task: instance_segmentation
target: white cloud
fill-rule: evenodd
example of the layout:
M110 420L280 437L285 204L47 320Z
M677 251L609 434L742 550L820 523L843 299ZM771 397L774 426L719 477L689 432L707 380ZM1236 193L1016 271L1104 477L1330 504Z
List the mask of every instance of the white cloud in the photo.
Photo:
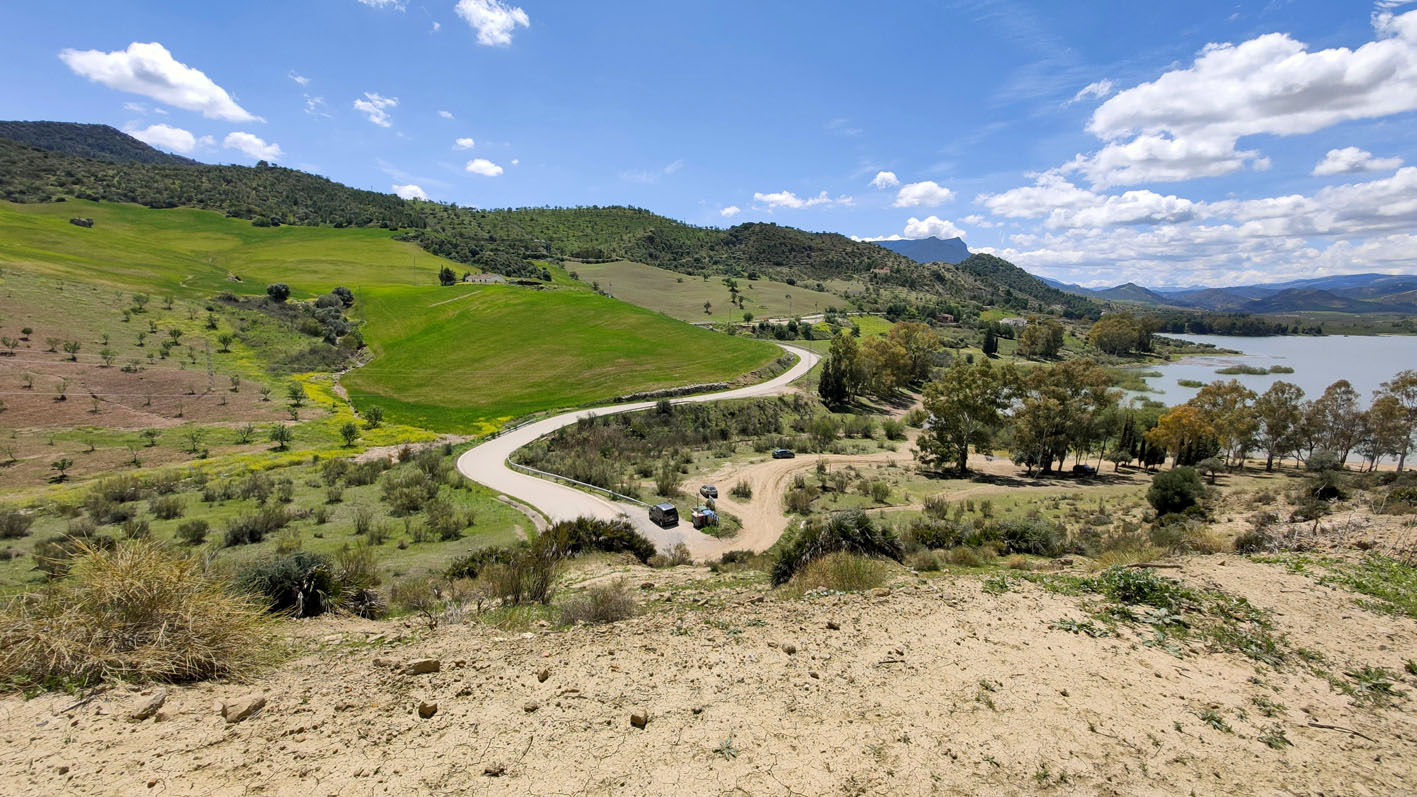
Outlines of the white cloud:
M125 127L124 131L129 135L152 146L167 150L184 154L192 152L197 144L197 139L189 131L164 124L154 124L145 128Z
M965 232L950 221L941 219L936 216L932 215L922 220L912 217L907 221L903 234L906 239L917 239L930 237L949 238L965 236Z
M323 97L307 95L304 95L304 112L309 115L319 117L329 117L326 103Z
M972 214L962 218L961 221L966 224L976 227L988 229L995 228L1003 225L999 222L991 221L979 214Z
M817 196L804 199L789 191L783 191L772 193L754 192L754 200L765 204L769 210L780 208L799 209L817 206L844 205L853 205L855 200L851 197L843 195L834 199L828 196L825 191L821 191Z
M512 41L512 34L518 26L529 27L529 18L525 11L518 7L506 5L500 0L458 0L455 9L456 13L478 32L477 40L479 44L490 46L509 46Z
M268 143L262 139L247 132L232 132L227 135L223 141L224 147L242 152L252 159L269 161L281 158L284 154L277 143Z
M467 172L488 177L494 177L503 174L504 168L484 158L476 158L467 162L465 169Z
M393 192L402 199L413 199L428 200L429 198L425 191L419 186L415 184L410 184L404 185L394 184L392 187Z
M265 121L247 111L235 102L228 93L200 71L175 60L162 44L133 42L124 50L110 52L64 49L59 56L75 73L111 88L141 95L178 108L199 112L205 117L236 122Z
M197 139L197 145L203 149L214 148L216 145L216 141L214 137L210 135L204 135Z
M1400 157L1382 158L1375 158L1371 153L1353 146L1329 150L1323 160L1316 165L1311 173L1315 176L1327 176L1341 174L1350 174L1371 171L1384 171L1400 167L1403 162Z
M473 138L469 137L462 137L455 140L453 148L457 150L470 150L474 148L475 142Z
M403 12L406 8L406 0L358 0L359 3L370 7L382 9L386 8Z
M439 110L438 113L439 116L444 119L453 119L454 115L450 112L445 110Z
M904 185L899 189L896 199L893 203L893 207L934 207L954 199L954 192L937 184L933 181L923 181Z
M509 162L514 166L519 165L519 159L514 158Z
M365 92L364 97L354 101L353 108L366 114L369 121L376 125L387 128L392 126L392 121L386 109L398 106L398 98L386 98L376 93Z
M879 189L884 189L897 186L901 183L895 173L891 171L879 171L869 184L873 187Z
M123 105L124 109L131 112L142 114L148 114L148 108L141 103L133 102L128 102Z
M1102 80L1089 84L1075 94L1065 105L1070 105L1084 100L1090 98L1096 98L1100 99L1108 96L1113 92L1114 85L1111 80Z
M439 32L441 28L441 23L438 21L433 21L432 24L431 31L429 32L435 33Z
M1267 168L1269 162L1253 150L1237 150L1237 142L1244 137L1264 134L1283 136L1310 133L1345 121L1378 118L1417 109L1417 10L1398 16L1385 9L1373 15L1375 39L1355 49L1341 47L1314 51L1285 33L1269 33L1238 44L1208 44L1188 67L1168 71L1155 80L1117 93L1094 111L1087 129L1108 144L1093 157L1078 156L1071 168L1088 176L1096 187L1133 184L1150 180L1184 180L1228 174L1245 167Z
M302 87L309 85L310 79L309 78L298 74L292 70L288 73L288 77Z
M731 218L740 214L742 209L735 205L731 205L721 209L719 212L720 216L724 218Z

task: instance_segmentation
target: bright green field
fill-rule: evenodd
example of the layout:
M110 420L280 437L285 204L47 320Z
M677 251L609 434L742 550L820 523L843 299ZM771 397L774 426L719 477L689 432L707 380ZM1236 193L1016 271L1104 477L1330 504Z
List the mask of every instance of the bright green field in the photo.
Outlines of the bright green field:
M448 264L460 273L468 268L430 255L413 244L394 241L389 230L298 227L261 228L208 211L188 209L151 209L138 206L77 201L29 206L0 201L0 262L51 276L105 282L143 290L153 295L206 296L225 290L248 295L263 295L266 283L281 281L290 284L297 298L308 298L340 284L357 291L378 285L437 285L437 270ZM93 217L96 226L89 230L68 223L69 217ZM229 271L244 281L228 280Z
M795 286L769 280L738 279L739 290L744 299L744 310L730 304L730 293L720 276L712 276L707 280L644 264L622 261L602 264L567 264L566 268L577 273L583 283L598 282L601 288L618 299L688 321L742 322L744 312L752 312L756 319L808 315L824 311L829 305L844 309L848 302L841 297L809 289L801 284ZM704 313L704 301L711 302L712 313Z
M267 282L288 282L298 298L309 298L342 284L356 292L355 315L367 322L362 333L377 355L375 361L345 378L356 401L379 403L394 421L442 431L486 432L502 421L537 411L604 401L618 395L691 383L729 380L766 364L780 353L772 344L713 333L620 301L599 296L562 276L556 289L540 290L509 286L437 286L437 271L446 264L461 273L466 267L427 254L414 245L392 240L392 230L294 227L261 228L208 211L71 201L41 206L0 202L0 267L65 279L101 283L160 296L202 298L225 290L248 295L263 295ZM91 230L67 223L70 217L94 218Z
M602 401L617 395L685 384L727 380L770 363L781 351L765 342L713 333L582 289L564 288L536 291L509 286L457 286L449 288L388 287L364 292L364 315L369 321L366 338L378 355L373 363L349 374L344 380L357 404L378 403L400 422L445 431L481 431L530 412Z

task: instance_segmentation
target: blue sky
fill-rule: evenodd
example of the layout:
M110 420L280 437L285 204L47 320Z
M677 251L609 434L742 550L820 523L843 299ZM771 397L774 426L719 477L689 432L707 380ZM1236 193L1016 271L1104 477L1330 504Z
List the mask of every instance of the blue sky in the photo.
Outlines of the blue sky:
M72 2L8 4L0 13L7 79L0 83L0 118L107 122L169 150L210 162L254 163L260 156L360 187L476 206L631 204L704 226L761 220L867 238L962 234L972 249L996 252L1040 274L1085 284L1221 284L1362 271L1417 272L1417 2L1324 0L1160 3L979 0L922 3L542 2L535 0L305 0L283 3Z

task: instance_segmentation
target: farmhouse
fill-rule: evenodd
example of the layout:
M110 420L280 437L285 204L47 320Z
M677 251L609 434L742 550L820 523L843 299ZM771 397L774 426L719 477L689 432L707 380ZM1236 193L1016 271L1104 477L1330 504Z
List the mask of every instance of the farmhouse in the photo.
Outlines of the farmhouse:
M464 277L464 282L476 284L507 284L507 279L501 275L490 273L477 273L475 274L470 274Z

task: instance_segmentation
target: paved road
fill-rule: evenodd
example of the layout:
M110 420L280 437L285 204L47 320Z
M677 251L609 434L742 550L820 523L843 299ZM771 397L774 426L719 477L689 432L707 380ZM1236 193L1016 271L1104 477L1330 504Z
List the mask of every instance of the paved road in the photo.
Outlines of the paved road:
M642 507L621 503L555 482L515 471L505 463L511 453L543 436L586 417L637 411L652 408L657 402L650 400L609 406L561 414L516 429L468 450L457 460L457 468L465 476L494 490L537 508L554 522L587 515L609 520L624 514L643 532L659 545L666 548L685 541L692 550L713 539L696 531L685 521L676 528L667 530L650 523ZM678 404L767 396L786 392L789 385L813 367L821 357L800 347L777 344L799 357L798 362L782 374L763 383L716 393L689 396L671 399Z

